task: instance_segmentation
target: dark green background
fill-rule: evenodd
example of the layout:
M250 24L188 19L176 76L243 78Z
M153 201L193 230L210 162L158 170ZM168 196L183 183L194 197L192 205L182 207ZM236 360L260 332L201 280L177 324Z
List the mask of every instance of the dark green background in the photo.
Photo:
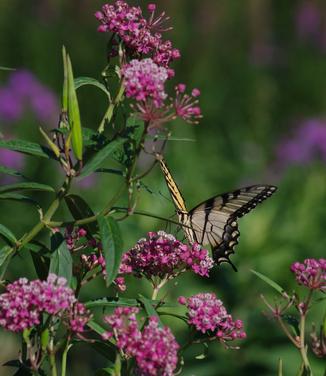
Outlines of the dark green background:
M169 126L173 135L196 140L192 142L169 142L165 156L190 208L199 202L215 194L253 183L270 183L279 186L277 194L240 222L241 237L234 260L239 270L237 274L226 264L214 271L210 280L187 274L180 279L177 288L171 288L170 298L174 300L180 295L189 295L203 291L216 292L234 317L243 319L248 337L239 351L225 350L218 344L211 344L207 360L195 360L194 356L202 354L200 346L188 352L183 375L210 376L223 375L276 375L278 358L283 357L285 375L295 375L300 362L299 355L284 337L276 324L262 314L264 307L259 297L262 292L272 300L271 290L249 271L254 269L269 276L290 290L296 286L288 267L296 260L325 255L326 181L325 163L317 159L303 165L279 167L276 162L275 149L280 140L295 130L299 119L323 118L326 104L326 52L315 43L303 40L296 31L295 18L300 1L244 0L171 0L159 2L159 9L166 10L175 29L169 35L183 56L175 65L176 73L175 82L185 82L190 88L197 87L201 89L201 106L204 117L199 125L190 125L177 121ZM97 24L93 14L103 3L99 1L83 0L0 0L0 65L28 69L59 96L62 79L61 46L66 46L71 56L76 76L90 76L98 78L106 63L105 50L107 36L96 32ZM142 191L139 208L167 217L174 213L161 173L156 169L144 182L154 193ZM83 125L96 129L105 109L105 97L93 88L82 88L79 93ZM1 204L0 220L19 236L37 220L37 215L27 207ZM92 375L97 368L106 364L104 360L84 345L71 351L71 375ZM126 250L148 231L165 228L165 224L148 218L134 216L121 224ZM96 211L113 193L117 177L99 178L93 187L82 191ZM59 186L61 179L54 164L42 164L28 157L26 171L34 180ZM38 122L28 114L23 120L11 126L10 133L36 141ZM0 363L17 356L18 341L15 336L0 331ZM12 264L8 278L14 278L21 275L36 278L27 253ZM102 281L95 281L84 293L84 299L95 298L108 294ZM186 334L183 324L173 323L179 342L184 341ZM322 371L322 362L310 355L318 376ZM319 304L311 314L320 319L325 308ZM326 19L323 1L317 3L322 19ZM50 199L45 193L37 197L46 205ZM8 73L0 72L2 86L6 83ZM268 52L253 56L254 48ZM133 296L135 282L125 295ZM2 367L0 375L8 375ZM61 218L67 213L61 212L57 218ZM133 2L144 6L143 1ZM150 292L145 285L143 292Z

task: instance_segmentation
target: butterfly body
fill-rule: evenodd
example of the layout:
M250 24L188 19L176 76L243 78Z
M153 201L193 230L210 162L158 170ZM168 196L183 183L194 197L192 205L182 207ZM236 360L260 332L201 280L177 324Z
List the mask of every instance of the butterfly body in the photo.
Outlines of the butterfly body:
M229 258L238 242L240 233L238 229L237 219L243 216L273 194L277 188L271 185L255 185L243 188L230 192L215 196L201 203L191 210L187 211L185 202L162 156L157 156L173 201L175 206L179 222L182 227L186 237L190 243L198 243L202 245L211 245L212 249L213 257L217 264L224 262L228 262L235 268Z

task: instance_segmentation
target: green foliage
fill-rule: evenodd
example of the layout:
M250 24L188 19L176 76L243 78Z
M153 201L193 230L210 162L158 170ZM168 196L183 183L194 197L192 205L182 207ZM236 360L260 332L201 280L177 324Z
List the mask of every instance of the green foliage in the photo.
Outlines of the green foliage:
M72 278L72 269L73 263L70 251L68 249L65 241L63 237L60 233L55 233L51 239L51 249L52 253L51 258L49 269L49 273L53 273L59 276L66 278L69 285Z
M118 224L114 219L110 217L106 218L100 216L98 219L100 238L101 238L104 257L106 262L106 286L110 286L113 281L118 274L122 256L123 252L123 246L122 239L120 231Z

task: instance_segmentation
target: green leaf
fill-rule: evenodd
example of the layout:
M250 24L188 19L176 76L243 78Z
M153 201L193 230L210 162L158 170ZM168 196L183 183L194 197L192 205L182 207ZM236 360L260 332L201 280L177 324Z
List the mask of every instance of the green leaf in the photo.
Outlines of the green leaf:
M85 303L84 303L87 308L93 308L114 307L126 306L131 307L139 307L144 304L140 302L140 300L129 298L104 297L106 298L95 299L97 300L91 300ZM152 305L156 305L161 304L160 307L164 306L165 307L173 307L173 308L178 306L177 304L167 303L163 303L163 305L161 300L148 300Z
M74 80L75 88L76 90L81 87L87 85L91 85L97 87L103 91L108 97L110 100L110 92L106 89L105 85L104 85L97 80L93 78L89 77L79 77Z
M94 216L94 213L84 199L77 195L72 194L65 197L65 201L71 213L75 220L77 220L89 217ZM88 234L94 234L98 232L98 226L96 221L91 222L91 223L83 225L83 227L87 230Z
M125 127L124 131L120 134L126 141L118 148L114 154L114 158L120 163L127 167L131 165L133 162L136 150L138 149L144 130L144 122L132 116L127 119L126 129Z
M279 293L282 295L284 295L286 293L284 289L279 285L275 282L271 280L271 279L260 273L253 270L250 271L253 273L269 285L273 288Z
M101 237L103 252L106 263L106 286L110 286L110 285L118 274L122 256L123 252L122 243L122 239L119 228L118 224L114 219L110 217L107 218L101 217L98 218L100 237Z
M52 158L56 159L56 158L52 151L49 149L38 144L23 140L1 140L0 138L0 148L4 148L6 149L15 151L30 155L41 157L49 159L50 158Z
M13 193L2 193L4 194L0 194L0 200L4 200L19 201L30 204L34 205L38 210L40 207L40 206L37 201L34 200L24 195Z
M95 372L95 376L106 376L108 375L115 376L117 375L115 370L114 368L114 364L112 364L112 366L100 369Z
M108 144L104 146L104 147L91 157L89 161L87 161L79 177L80 178L86 177L99 168L101 164L105 161L106 158L113 155L113 154L125 141L125 139L121 138L112 141Z
M93 320L89 320L91 321L88 321L87 326L95 332L100 335L100 336L106 332L106 329L104 328Z
M21 173L15 170L2 165L0 165L0 173L1 173L12 176L16 177L20 177L26 179L24 175Z
M104 298L89 301L85 303L84 303L87 308L110 307L117 307L121 306L136 307L141 305L137 299L123 298L106 297Z
M5 273L12 257L14 252L13 248L12 248L8 246L4 246L0 251L0 281L3 280Z
M8 228L1 224L0 225L0 236L1 236L8 240L11 244L15 244L17 241L16 237L15 236Z
M94 350L103 356L108 360L112 362L114 361L115 357L115 353L117 349L112 343L108 341L106 342L102 342L98 340L92 340L90 343L89 341L87 345L94 349Z
M158 323L160 327L163 327L163 325L158 314L152 304L152 301L148 299L141 295L140 294L139 300L143 305L148 316L148 317L153 316L157 317L158 319Z
M68 92L68 107L69 123L71 128L72 134L72 148L75 156L77 160L82 160L83 146L83 142L82 131L78 101L74 84L74 80L72 67L69 55L67 55Z
M50 258L44 255L41 249L38 252L34 251L30 252L33 262L35 270L39 279L44 280L46 279L49 273L50 263ZM45 249L46 248L42 249L45 250Z
M17 69L2 66L0 66L0 70L7 71L14 71Z
M51 249L53 252L50 263L49 273L53 273L59 276L66 278L68 284L70 284L72 277L72 270L73 262L71 254L67 247L65 240L61 233L55 233L51 239Z
M124 172L122 170L109 168L101 168L94 171L97 173L106 173L122 176L124 176Z
M62 111L66 113L67 113L68 109L68 78L67 55L66 51L65 46L62 47L63 67L64 79L63 84L62 103Z
M0 187L0 194L9 192L20 191L39 191L54 192L53 188L47 185L42 184L33 182L22 182L24 183L19 183L8 185L7 185Z

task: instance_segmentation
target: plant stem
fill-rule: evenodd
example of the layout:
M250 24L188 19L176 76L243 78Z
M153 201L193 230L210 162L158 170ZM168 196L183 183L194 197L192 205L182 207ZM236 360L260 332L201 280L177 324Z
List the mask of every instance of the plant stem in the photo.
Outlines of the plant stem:
M69 345L69 340L67 340L66 346L63 352L62 359L62 365L61 372L61 376L66 376L67 359L68 352L72 345Z
M282 329L286 335L294 345L297 348L299 348L299 344L298 343L293 337L290 333L288 329L282 320L282 319L278 314L277 319Z
M305 314L302 314L300 320L300 353L306 370L309 371L309 375L311 376L313 375L312 372L310 364L308 358L307 353L307 349L305 343Z
M57 376L57 372L56 363L55 355L53 343L53 339L52 338L49 344L48 351L50 363L51 373L52 376Z
M56 199L52 203L44 215L40 222L35 225L30 232L24 235L17 243L15 250L19 250L32 240L45 226L47 226L52 217L55 213L59 206L61 201L69 190L71 181L71 177L67 177L64 183L58 193Z
M124 90L124 88L123 81L121 81L120 87L118 92L114 100L112 101L111 102L103 118L98 129L99 134L100 133L103 133L105 127L105 123L111 121L114 111L115 107L119 104L123 96L125 88Z

